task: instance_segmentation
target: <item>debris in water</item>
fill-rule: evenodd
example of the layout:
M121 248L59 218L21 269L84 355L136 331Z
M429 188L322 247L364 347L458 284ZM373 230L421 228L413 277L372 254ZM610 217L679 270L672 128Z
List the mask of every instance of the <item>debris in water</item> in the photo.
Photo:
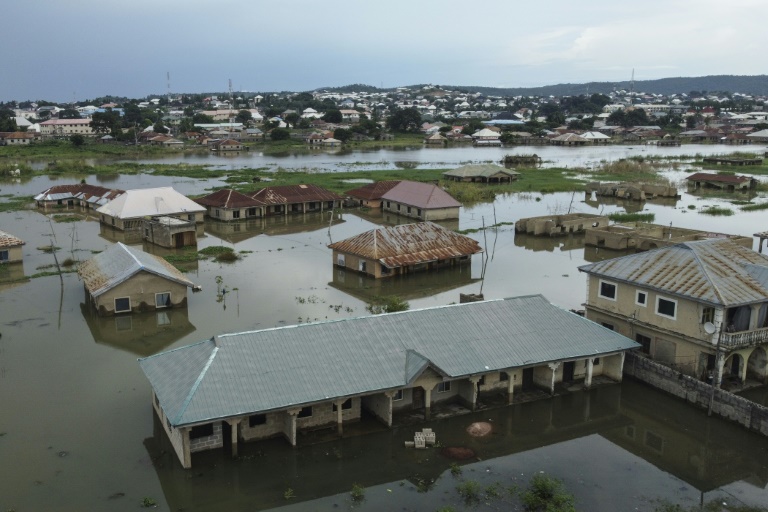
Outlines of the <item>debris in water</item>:
M475 437L482 437L487 435L491 433L492 429L492 425L487 422L475 422L470 425L466 430L470 436Z

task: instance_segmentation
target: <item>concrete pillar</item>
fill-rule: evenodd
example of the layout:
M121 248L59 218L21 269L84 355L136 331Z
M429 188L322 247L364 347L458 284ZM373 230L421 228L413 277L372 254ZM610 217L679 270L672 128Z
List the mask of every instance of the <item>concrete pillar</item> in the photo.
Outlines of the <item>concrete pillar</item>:
M592 381L593 372L594 358L587 358L586 361L587 365L586 370L585 382L584 387L588 389L591 387Z
M189 428L181 428L180 432L182 440L182 451L183 455L182 466L187 469L191 468L191 461L190 440L189 436L190 430Z
M719 350L716 354L715 372L715 376L714 387L720 388L722 381L723 372L725 363L725 358L723 354L722 355Z
M431 412L431 389L426 389L425 387L424 391L425 395L424 397L425 403L425 420L430 420Z
M748 364L748 356L740 353L739 355L734 354L734 358L740 356L742 363L740 366L740 374L739 376L742 383L746 381L747 368Z
M343 415L342 406L345 400L338 400L333 402L336 407L337 432L339 436L343 436Z
M240 420L238 419L234 419L226 421L229 423L231 430L231 449L233 457L237 457L238 453L238 427Z
M395 391L388 391L384 393L388 400L387 417L385 418L385 422L387 426L391 428L393 423L393 398L396 393Z
M510 374L508 377L507 386L507 402L509 406L513 403L514 383L513 379L513 375Z
M287 415L286 419L288 424L287 432L284 432L290 444L295 447L297 444L297 416L302 409L297 408L286 411Z
M473 388L471 396L471 407L472 411L476 410L477 403L477 399L479 394L479 389L478 384L481 378L480 376L474 376L469 378Z
M551 369L552 373L550 385L550 394L554 396L555 388L555 381L557 369L559 368L560 364L560 362L557 362L553 363L549 363L548 366Z

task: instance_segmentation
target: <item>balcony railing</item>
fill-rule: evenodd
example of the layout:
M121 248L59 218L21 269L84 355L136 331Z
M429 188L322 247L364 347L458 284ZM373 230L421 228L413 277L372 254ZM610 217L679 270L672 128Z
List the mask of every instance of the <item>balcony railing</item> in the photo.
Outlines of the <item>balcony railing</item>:
M735 348L744 347L768 342L768 328L761 328L761 329L731 333L726 332L721 333L720 342L722 347Z

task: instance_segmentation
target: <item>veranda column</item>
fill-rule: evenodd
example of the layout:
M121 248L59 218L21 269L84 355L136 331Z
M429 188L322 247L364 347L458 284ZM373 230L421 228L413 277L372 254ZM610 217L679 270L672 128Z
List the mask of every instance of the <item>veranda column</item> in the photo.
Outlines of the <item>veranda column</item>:
M559 361L555 363L549 363L548 366L551 369L552 373L550 387L550 394L554 396L555 388L555 381L557 369L558 369L560 365Z

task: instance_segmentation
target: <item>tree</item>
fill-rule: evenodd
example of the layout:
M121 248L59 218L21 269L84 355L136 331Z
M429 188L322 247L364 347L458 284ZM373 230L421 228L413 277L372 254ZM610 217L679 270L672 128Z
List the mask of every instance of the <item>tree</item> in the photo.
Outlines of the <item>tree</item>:
M85 143L85 139L83 135L79 134L72 134L69 139L72 144L76 147L80 147L84 145Z
M214 123L214 119L210 116L200 113L196 113L198 114L194 114L193 119L194 124L212 124Z
M119 113L115 112L110 109L104 112L97 112L92 115L90 126L93 131L97 133L111 133L113 136L120 131L121 120Z
M322 118L325 121L329 123L341 123L343 119L341 112L337 109L333 109L326 111Z
M300 117L298 113L293 112L286 115L284 120L287 124L293 126L295 129L300 119Z
M80 119L81 117L80 112L73 108L68 108L59 112L58 119Z
M270 138L274 141L288 140L290 137L290 131L287 129L278 127L273 129L270 133Z
M163 120L159 120L153 124L153 131L158 134L167 134L169 131L164 125L162 121Z
M0 132L12 132L17 131L17 128L15 120L15 113L9 109L5 108L0 110Z
M347 142L350 138L352 134L353 133L349 130L342 128L337 128L334 132L334 138L335 138L343 142Z
M398 109L394 111L387 120L387 125L392 131L399 132L418 132L422 124L421 116L416 108L408 108L406 109Z
M247 124L251 121L252 121L253 117L251 112L247 110L240 110L237 115L235 119L236 122L240 123Z
M486 126L480 121L476 119L469 121L462 129L462 134L471 135L476 132L483 129Z

